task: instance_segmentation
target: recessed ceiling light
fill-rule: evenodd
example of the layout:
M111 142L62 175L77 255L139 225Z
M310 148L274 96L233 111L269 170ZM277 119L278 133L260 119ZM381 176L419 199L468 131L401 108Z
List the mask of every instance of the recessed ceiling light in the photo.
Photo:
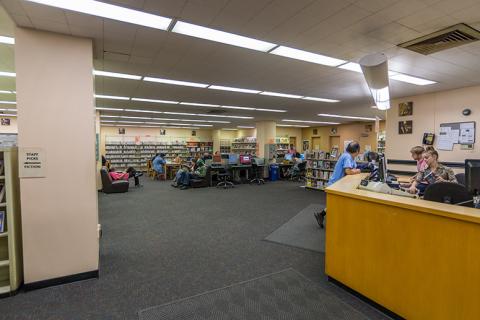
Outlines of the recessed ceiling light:
M160 103L165 104L176 104L180 103L178 101L160 100L153 99L135 98L130 99L133 101L144 102Z
M247 37L234 34L192 24L181 21L178 21L175 25L171 32L173 32L195 37L213 41L260 51L266 52L270 50L276 46L276 44L271 43Z
M101 107L97 107L94 109L98 110L111 111L124 111L124 109L116 108Z
M191 82L181 81L168 79L158 78L148 77L144 77L143 79L144 81L169 84L184 86L196 87L201 88L205 88L209 86L210 85L206 84Z
M16 77L16 73L1 71L0 72L0 76L9 77Z
M264 95L265 95L281 97L292 98L302 98L302 96L290 94L287 94L275 92L264 91L259 94Z
M437 82L412 76L404 74L397 73L397 74L392 75L388 74L390 79L404 82L421 86L434 84L437 83Z
M318 116L326 117L339 118L351 119L362 120L369 120L367 121L373 120L373 121L377 119L375 118L366 117L350 116L341 115L331 114L318 114Z
M207 88L210 89L221 90L225 91L229 91L245 93L257 94L261 92L261 91L258 90L246 89L232 87L213 85L211 85Z
M288 119L284 119L281 121L288 122L292 122L305 123L320 124L337 125L341 123L333 122L316 121L304 120L296 120Z
M9 44L13 44L11 45L15 44L15 39L13 37L1 36L0 37L0 43Z
M302 99L306 100L317 101L331 103L335 103L340 102L340 100L328 99L324 98L310 97L303 97Z
M311 126L303 125L294 125L280 124L275 125L278 127L291 127L306 128L310 127Z
M180 102L181 105L197 106L210 107L219 107L219 105L210 104L198 103L184 102Z
M230 109L248 110L257 110L254 108L248 107L232 106L228 106L222 105L221 108Z
M126 109L123 111L130 112L147 113L161 114L164 112L158 111L147 110L133 109Z
M0 93L5 94L15 94L15 92L14 91L0 90Z
M130 100L130 98L128 97L117 96L103 95L97 95L96 93L95 98L104 99L122 100Z
M141 76L126 74L111 72L95 70L93 72L94 75L99 76L111 77L118 78L136 80L141 80L142 77Z
M255 127L253 126L237 126L237 128L250 129L255 129Z
M17 102L15 101L0 101L0 104L17 104Z
M339 65L344 64L346 61L314 53L284 46L280 46L269 53L290 58L305 61L323 65L335 67Z
M257 111L272 112L282 113L287 112L286 110L272 109L256 108L254 109Z
M348 63L338 66L338 68L340 68L346 70L352 71L360 73L362 73L362 71L361 66L357 63L352 62L348 62Z
M76 1L68 0L26 0L28 1L55 7L105 18L129 23L162 30L167 30L172 20L172 19L156 15L143 12L97 1L89 0Z

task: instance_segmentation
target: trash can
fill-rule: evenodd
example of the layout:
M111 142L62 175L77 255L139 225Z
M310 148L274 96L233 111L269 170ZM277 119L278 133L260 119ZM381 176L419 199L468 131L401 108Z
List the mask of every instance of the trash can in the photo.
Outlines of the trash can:
M271 181L275 181L278 180L279 176L279 166L275 164L271 164L273 165L270 165L270 169L269 173L270 179Z

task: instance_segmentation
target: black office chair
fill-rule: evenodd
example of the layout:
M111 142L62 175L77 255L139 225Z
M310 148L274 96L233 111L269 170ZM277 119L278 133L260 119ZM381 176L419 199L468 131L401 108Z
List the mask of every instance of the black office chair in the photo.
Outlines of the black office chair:
M262 184L266 183L265 182L263 178L263 173L261 177L260 174L259 170L263 170L263 166L259 166L254 162L252 162L252 170L254 174L254 178L250 180L250 183L255 183L259 185Z
M457 179L458 183L464 186L465 186L465 173L459 173L455 175L456 179Z
M292 169L290 179L292 181L296 181L301 182L299 181L304 181L306 170L306 161L303 162L298 164L298 171L294 171L292 166Z
M466 204L472 201L473 197L463 185L455 183L447 182L440 182L429 185L427 188L426 187L423 199L425 200L438 202L452 204Z
M222 188L226 189L229 188L233 188L234 186L233 182L229 181L228 180L228 179L232 179L232 177L231 173L224 169L217 174L218 178L221 181L215 186L218 188Z

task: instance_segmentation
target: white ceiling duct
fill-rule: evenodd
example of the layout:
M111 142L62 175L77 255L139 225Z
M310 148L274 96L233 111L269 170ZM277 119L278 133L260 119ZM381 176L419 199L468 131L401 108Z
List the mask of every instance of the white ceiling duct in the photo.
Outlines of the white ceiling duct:
M387 57L382 53L378 53L364 56L359 62L363 74L376 105L379 110L386 110L390 108L389 82L388 73L388 66Z

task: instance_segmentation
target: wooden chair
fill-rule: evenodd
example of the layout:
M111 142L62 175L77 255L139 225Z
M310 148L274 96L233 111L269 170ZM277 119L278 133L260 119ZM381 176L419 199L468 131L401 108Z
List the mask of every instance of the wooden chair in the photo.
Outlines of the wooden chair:
M151 178L152 180L156 178L155 177L156 173L154 169L153 170L152 162L153 161L149 160L147 162L147 176Z

